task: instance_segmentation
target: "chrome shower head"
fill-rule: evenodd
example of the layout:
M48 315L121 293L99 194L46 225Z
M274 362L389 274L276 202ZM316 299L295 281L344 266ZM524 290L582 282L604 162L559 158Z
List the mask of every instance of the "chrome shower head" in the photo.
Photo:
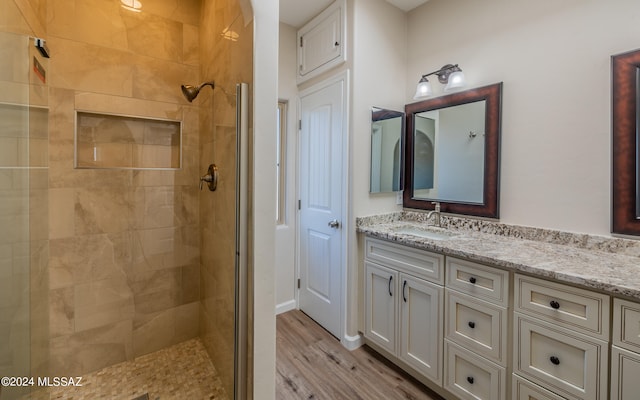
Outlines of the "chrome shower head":
M215 89L215 85L213 81L210 82L207 82L203 83L198 87L197 87L190 85L181 85L181 89L183 94L188 101L191 102L197 97L201 89L206 86L210 86Z

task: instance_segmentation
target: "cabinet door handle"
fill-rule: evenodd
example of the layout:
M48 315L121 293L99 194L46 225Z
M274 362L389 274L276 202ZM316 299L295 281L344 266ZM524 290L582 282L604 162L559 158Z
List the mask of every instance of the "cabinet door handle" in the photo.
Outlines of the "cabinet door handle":
M551 356L550 358L550 362L555 365L559 365L560 363L560 362L559 358L555 356Z
M470 322L469 320L468 325L471 329L474 329L475 327L475 322L471 321Z
M554 300L553 299L550 303L550 305L553 309L557 309L556 310L560 308L560 306L559 302L558 302Z
M470 376L469 375L466 379L469 384L473 384L474 382L474 378Z
M469 281L471 284L475 284L477 280L476 279L475 277L471 277L470 276Z
M402 292L403 300L406 304L407 300L405 292L407 284L407 280L404 280Z
M389 295L392 296L391 285L393 276L390 276L388 284L388 287Z

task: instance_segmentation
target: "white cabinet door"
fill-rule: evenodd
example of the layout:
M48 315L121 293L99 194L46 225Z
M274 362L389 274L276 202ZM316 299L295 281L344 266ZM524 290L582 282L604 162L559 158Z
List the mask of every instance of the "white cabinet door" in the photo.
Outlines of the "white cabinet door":
M366 278L365 291L366 295L365 308L365 336L373 342L395 355L396 349L396 329L397 321L396 302L398 273L391 269L368 262L365 262L365 269Z
M624 350L612 345L611 362L611 400L637 400L640 395L640 354Z
M438 384L442 383L442 355L443 349L442 320L443 288L418 278L407 275L401 273L399 282L400 286L399 292L401 327L400 332L400 351L399 358Z
M298 82L304 81L344 62L346 58L345 45L345 31L344 33L345 9L344 2L341 0L336 2L304 26L298 32L298 60L299 64L298 77Z

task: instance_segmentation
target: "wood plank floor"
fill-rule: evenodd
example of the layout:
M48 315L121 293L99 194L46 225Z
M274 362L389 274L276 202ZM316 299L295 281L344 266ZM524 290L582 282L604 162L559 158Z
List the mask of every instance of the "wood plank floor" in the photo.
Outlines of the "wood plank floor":
M365 346L350 352L342 346L339 341L302 312L295 310L277 316L276 398L280 400L295 399L326 399L330 400L349 399L375 400L380 399L390 400L394 399L437 400L442 399L419 382L393 365L371 349Z

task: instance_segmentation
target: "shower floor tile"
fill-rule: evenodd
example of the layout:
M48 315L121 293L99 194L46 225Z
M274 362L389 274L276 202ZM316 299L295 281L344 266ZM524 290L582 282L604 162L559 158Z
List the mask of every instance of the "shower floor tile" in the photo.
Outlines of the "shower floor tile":
M150 400L174 400L191 399L228 400L221 381L200 339L193 339L174 346L82 376L82 387L51 388L47 397L41 397L34 394L33 398L48 398L52 400L94 400L98 399L129 400L139 398L147 394Z

